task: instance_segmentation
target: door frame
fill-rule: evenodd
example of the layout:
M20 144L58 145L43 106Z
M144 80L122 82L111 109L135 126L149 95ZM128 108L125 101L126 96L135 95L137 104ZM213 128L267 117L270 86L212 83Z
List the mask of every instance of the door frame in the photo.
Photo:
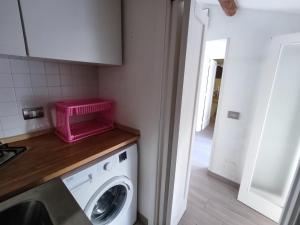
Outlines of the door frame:
M169 9L168 15L167 30L168 35L164 38L167 45L165 50L164 71L166 75L163 81L163 87L161 104L163 104L161 115L159 148L157 180L155 222L159 225L168 225L170 222L174 180L175 176L175 165L174 161L177 155L177 149L174 145L178 139L178 136L173 132L179 124L180 118L180 109L182 93L184 73L182 69L179 72L179 66L175 63L178 62L184 66L185 56L182 51L186 52L190 9L191 0L173 0ZM195 118L198 100L199 82L202 71L202 62L198 74L197 90L195 102L195 111L193 114L193 129L195 129ZM201 9L201 12L199 16L204 23L204 30L206 30L209 20L208 13L208 9ZM184 9L181 16L178 10L179 5L184 1ZM202 47L201 60L203 60L204 53L203 48L205 41L205 35L202 40ZM190 140L193 141L193 135ZM181 17L181 21L177 19ZM190 170L188 176L190 175Z
M224 83L226 82L230 82L231 81L225 78L229 77L227 76L228 66L228 61L230 42L230 38L226 37L222 38L221 38L210 40L209 41L217 40L226 39L226 45L224 61L223 66L221 83L220 88L218 103L215 122L213 135L212 140L211 154L210 159L208 170L212 171L213 172L212 164L213 158L215 154L216 142L217 138L220 134L220 127L221 115L220 110L225 110L225 107L223 107L224 101L224 97L225 87Z
M205 86L205 95L204 100L203 111L201 121L201 130L205 130L204 129L209 125L209 121L208 123L205 127L205 128L203 128L204 126L205 116L205 112L207 109L206 103L207 99L208 88L209 80L209 75L211 68L211 62L214 62L216 67L215 74L216 76L217 68L217 63L214 59L210 59L208 70L208 73ZM214 87L215 81L215 75L214 77L210 79L213 79L212 89L210 94L211 96L211 100L209 110L210 111L209 115L211 115L211 110L213 98ZM199 92L200 90L201 86L200 88L199 86ZM197 119L196 117L196 121L197 123ZM210 118L209 119L210 121Z

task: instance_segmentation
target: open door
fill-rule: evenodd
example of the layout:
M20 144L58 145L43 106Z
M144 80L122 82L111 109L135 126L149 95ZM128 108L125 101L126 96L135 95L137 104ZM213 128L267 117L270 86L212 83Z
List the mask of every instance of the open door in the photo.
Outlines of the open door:
M203 115L202 122L202 130L203 130L209 125L211 116L211 109L213 97L213 93L214 89L215 79L217 67L217 63L215 60L211 59L209 63L208 73L207 78L205 92Z
M207 10L203 11L199 6L196 0L187 0L183 2L185 11L182 28L182 33L180 50L177 87L175 109L172 148L169 189L168 196L167 215L166 224L177 225L186 210L187 204L187 198L190 174L190 156L194 133L195 133L195 116L199 78L202 55L205 27L208 21Z
M300 65L299 61L300 57L300 33L273 37L266 66L261 78L256 105L256 110L252 128L252 133L250 141L239 193L238 199L247 205L276 222L280 222L280 220L291 190L299 164L300 154L300 119L299 115L300 109Z

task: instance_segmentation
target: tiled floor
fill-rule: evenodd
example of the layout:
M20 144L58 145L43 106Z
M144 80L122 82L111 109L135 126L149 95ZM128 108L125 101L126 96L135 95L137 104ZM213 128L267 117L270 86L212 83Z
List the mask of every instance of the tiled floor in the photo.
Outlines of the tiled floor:
M213 128L211 125L208 129L197 135L192 155L192 168L188 204L187 210L179 224L180 225L277 225L275 223L253 210L238 201L237 198L238 190L230 185L216 179L208 175L207 174L207 167L209 164L212 133L213 133Z

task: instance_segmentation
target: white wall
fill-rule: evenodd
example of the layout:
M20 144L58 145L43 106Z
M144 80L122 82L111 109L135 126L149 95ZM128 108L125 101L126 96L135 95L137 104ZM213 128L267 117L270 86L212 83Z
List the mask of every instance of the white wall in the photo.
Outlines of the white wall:
M163 52L164 48L165 12L165 7L166 1L156 0L151 1L143 0L127 0L123 2L124 4L123 26L124 52L124 65L119 67L99 67L99 93L100 97L106 97L116 100L117 106L116 114L118 122L131 127L141 130L141 136L139 150L139 174L138 211L148 218L150 225L154 224L155 197L157 169L159 131L161 100L162 76Z
M53 107L53 102L63 99L74 98L80 98L97 97L98 93L98 76L97 67L47 61L39 61L35 60L7 58L2 56L0 59L0 138L13 136L38 130L46 129L53 126L53 120L50 112ZM43 118L28 120L24 120L22 114L22 108L27 107L35 107L38 106L44 106L45 117Z
M235 182L240 183L245 157L248 134L248 129L251 122L251 118L254 106L253 102L259 78L263 60L271 37L276 35L300 31L300 15L251 10L245 10L239 9L236 15L228 18L218 6L208 6L210 9L210 22L207 34L207 40L213 40L223 38L229 38L229 45L228 56L225 60L221 88L221 92L218 112L215 130L213 152L211 162L210 170ZM227 119L227 110L237 111L241 113L240 120Z

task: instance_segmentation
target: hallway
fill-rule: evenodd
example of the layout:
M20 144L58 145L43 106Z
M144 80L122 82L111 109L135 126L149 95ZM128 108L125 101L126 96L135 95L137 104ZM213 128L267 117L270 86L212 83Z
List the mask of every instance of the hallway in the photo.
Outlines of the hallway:
M215 178L207 174L207 168L210 160L212 139L213 130L213 126L210 126L200 133L197 133L192 154L192 167L188 203L187 209L179 224L180 225L278 225L270 220L238 201L237 202L238 189Z

